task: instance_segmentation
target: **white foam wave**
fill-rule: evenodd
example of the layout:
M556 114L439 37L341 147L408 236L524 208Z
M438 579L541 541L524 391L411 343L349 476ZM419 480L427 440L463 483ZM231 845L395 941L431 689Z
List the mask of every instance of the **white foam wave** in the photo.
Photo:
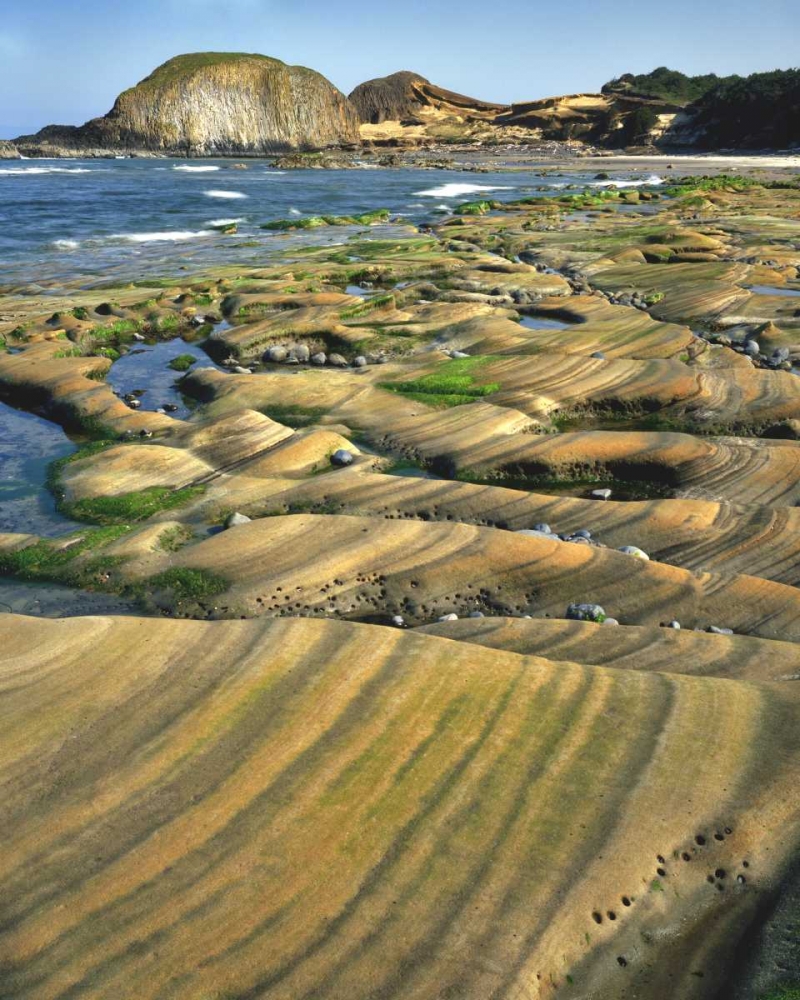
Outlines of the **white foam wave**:
M240 192L223 190L208 190L203 193L208 197L220 199L244 199L248 197L245 194Z
M236 225L247 220L243 217L239 217L237 218L227 218L210 220L204 224L211 227L220 227Z
M454 198L469 194L480 192L486 192L498 190L508 190L513 189L507 186L496 186L461 183L449 183L438 187L415 192L415 196L420 196L440 198Z
M164 242L178 242L213 235L212 231L208 230L201 230L197 231L171 231L142 233L116 234L109 237L109 239L135 243Z
M644 179L638 180L613 180L611 179L592 182L589 186L596 188L606 188L610 187L621 188L632 188L644 186L658 186L665 182L663 178L658 175L653 174Z
M172 169L178 171L197 173L214 172L220 170L220 166L208 165L174 165Z
M0 175L8 176L21 175L38 175L54 173L81 174L95 172L95 171L89 168L82 168L76 167L72 168L52 166L54 167L34 167L4 168L0 169Z
M292 207L288 210L290 215L299 216L303 215L301 211L293 207Z
M68 250L73 249L77 249L80 245L79 241L67 239L61 239L53 241L52 246L58 249Z

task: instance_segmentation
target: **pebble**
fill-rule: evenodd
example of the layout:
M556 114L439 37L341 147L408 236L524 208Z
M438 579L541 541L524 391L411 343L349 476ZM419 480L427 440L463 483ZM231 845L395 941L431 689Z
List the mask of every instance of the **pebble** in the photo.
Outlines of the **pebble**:
M515 532L524 536L530 537L553 538L552 533L538 530L536 529L521 529Z
M178 410L178 405L173 403L166 403L162 405L165 412L174 412Z
M641 549L636 546L627 545L619 548L619 551L624 554L629 555L644 561L650 561L649 555Z
M744 353L751 357L757 356L760 352L760 346L757 341L751 339L746 341L744 344Z
M233 368L234 372L238 374L246 374L248 375L253 373L249 368L247 368L238 365Z
M133 332L132 337L133 335L133 339L139 342L144 342L146 338L142 334L137 332Z
M611 498L612 494L612 490L608 488L604 488L591 491L591 496L596 499L607 500Z
M732 629L724 628L720 628L716 626L712 625L708 627L707 631L712 634L721 635L732 635L734 634Z
M224 523L224 527L228 529L251 522L251 518L238 512L234 512L227 517Z
M339 467L343 467L351 465L354 461L354 457L352 453L345 449L337 449L331 456L330 460L332 465Z
M452 350L449 355L451 359L463 359L471 356L464 351Z
M405 627L405 619L399 615L394 615L391 620L393 625L400 627Z
M545 523L538 523L533 526L533 530L545 534L552 534L552 530L549 524Z
M362 356L357 356L353 361L353 366L359 368L365 367L367 365L367 361L366 357Z
M485 617L484 613L480 611L472 611L469 615L469 619L480 619Z
M137 399L133 399L128 401L128 406L132 409L137 409L141 407L141 402Z
M566 618L572 620L596 622L602 621L607 617L604 610L601 605L590 603L573 603L568 606L566 614Z
M327 361L327 355L323 352L319 352L311 356L310 360L312 364L319 366L324 366Z
M268 349L265 354L265 360L274 363L280 363L286 361L289 351L284 346L275 345Z
M310 358L310 350L307 345L298 345L291 349L289 353L290 358L299 363L307 363Z
M601 351L594 351L590 356L591 358L601 360L606 360L605 354Z
M671 629L677 630L681 630L681 625L679 621L675 620L671 620L668 624L667 627Z
M580 529L574 532L570 540L577 538L581 538L586 540L590 540L592 536L590 531L586 529Z
M458 620L458 615L454 613L450 613L439 617L438 622L446 622Z
M348 363L345 357L340 354L336 353L331 353L328 358L328 363L333 366L338 367L347 367Z
M611 617L607 617L602 624L604 625L619 626L620 622L616 619Z
M153 434L150 430L142 428L139 433L140 438L152 438Z

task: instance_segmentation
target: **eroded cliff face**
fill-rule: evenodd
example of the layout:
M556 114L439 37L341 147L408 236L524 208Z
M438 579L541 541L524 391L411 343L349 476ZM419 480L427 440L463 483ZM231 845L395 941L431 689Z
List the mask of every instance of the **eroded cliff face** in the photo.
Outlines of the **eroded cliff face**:
M120 95L110 113L75 130L52 126L16 143L52 143L80 148L98 148L153 151L184 155L261 154L344 145L358 141L358 117L346 98L324 76L303 67L289 66L278 60L259 55L208 53L175 57L164 64L142 82Z
M418 74L408 71L402 71L386 77L368 81L358 86L349 96L350 102L354 105L362 123L380 124L386 121L413 119L418 120L433 115L453 115L467 120L491 118L499 112L507 110L505 106L486 102L452 92L437 86Z

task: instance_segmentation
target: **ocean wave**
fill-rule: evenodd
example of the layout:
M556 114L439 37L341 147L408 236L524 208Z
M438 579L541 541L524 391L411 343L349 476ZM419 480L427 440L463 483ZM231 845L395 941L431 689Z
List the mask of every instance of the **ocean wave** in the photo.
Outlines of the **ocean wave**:
M177 242L214 235L211 230L201 230L197 231L172 231L141 233L117 234L108 237L109 240L116 240L135 243L164 242Z
M53 241L52 246L58 249L68 250L79 248L80 242L75 240L67 239L61 239Z
M203 193L208 197L222 199L243 199L248 198L246 194L240 192L223 190L208 190Z
M46 167L31 167L5 168L0 169L0 175L8 176L21 175L38 175L54 173L83 174L97 171L90 168L86 168L74 167L74 168L50 166Z
M442 198L454 198L469 194L480 192L486 192L498 190L510 190L514 188L507 186L495 186L464 183L449 183L438 187L415 192L415 196L420 196Z
M175 171L191 172L196 173L215 172L221 169L219 166L209 165L175 165L171 168Z
M611 180L613 179L594 181L588 186L596 188L605 188L609 187L622 188L632 188L643 186L657 186L665 183L664 179L658 175L653 174L644 179L638 180Z
M245 221L246 221L245 217L239 217L237 218L227 218L210 220L204 224L211 227L218 227L236 225Z
M290 207L288 211L289 214L295 216L301 216L302 212L296 208L292 207Z

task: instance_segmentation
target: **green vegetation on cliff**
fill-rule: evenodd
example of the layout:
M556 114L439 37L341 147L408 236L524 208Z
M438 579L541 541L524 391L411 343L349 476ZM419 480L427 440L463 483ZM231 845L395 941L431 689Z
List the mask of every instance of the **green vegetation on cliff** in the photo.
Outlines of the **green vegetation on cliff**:
M627 73L606 83L602 88L603 94L623 94L645 98L653 98L681 105L686 105L695 102L718 85L742 79L736 76L722 78L713 73L695 76L689 76L681 72L662 66L649 73L636 75Z
M703 144L709 148L732 146L750 148L778 148L800 144L800 68L753 74L745 78L733 77L723 81L699 100L692 110L696 112L695 124L704 132Z

